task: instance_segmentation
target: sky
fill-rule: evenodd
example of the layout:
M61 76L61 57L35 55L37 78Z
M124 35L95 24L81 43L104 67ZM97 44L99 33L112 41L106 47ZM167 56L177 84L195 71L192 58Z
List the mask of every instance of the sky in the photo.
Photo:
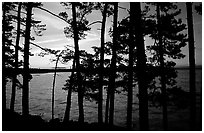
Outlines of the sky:
M70 45L74 46L73 39L69 38L66 38L63 31L65 29L63 28L67 26L67 23L54 16L51 15L46 12L39 9L34 8L33 11L33 18L37 20L41 20L42 24L46 24L46 29L47 30L43 31L43 36L36 36L33 31L32 33L35 38L33 42L43 47L58 50L63 50L66 45ZM202 16L197 14L193 10L194 28L195 48L196 58L196 62L197 66L202 64ZM101 24L96 24L91 26L91 30L87 32L87 34L86 39L80 40L79 42L79 46L80 50L85 50L92 53L94 51L90 48L93 46L100 46L100 30ZM47 68L54 67L56 63L49 60L53 58L52 56L47 56L41 57L36 55L42 50L38 48L31 45L31 52L35 55L30 57L30 67L33 68ZM45 8L51 11L56 14L58 14L62 11L65 11L65 9L60 3L52 2L43 2L43 8ZM177 66L184 66L188 65L188 44L186 47L182 48L182 52L187 56L184 59L176 60ZM100 12L98 11L94 11L89 15L87 16L87 20L88 19L90 23L100 19L101 22L102 17ZM178 17L182 19L185 24L186 22L186 10L185 3L178 3L178 8L180 8L182 12ZM108 17L110 18L107 18L105 38L107 42L110 38L108 34L109 29L112 25L112 17ZM128 13L127 10L123 9L119 9L119 13L118 16L119 21L123 18L127 17ZM123 2L119 2L119 6L127 8L129 8L129 3ZM145 44L147 45L151 43L150 39L145 39ZM69 67L70 65L69 64L63 65L64 64L59 64L60 67ZM70 16L71 18L71 13Z

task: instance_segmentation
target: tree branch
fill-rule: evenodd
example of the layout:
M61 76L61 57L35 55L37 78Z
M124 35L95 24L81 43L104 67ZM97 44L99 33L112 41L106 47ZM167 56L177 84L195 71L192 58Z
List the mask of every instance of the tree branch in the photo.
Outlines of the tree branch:
M43 50L47 51L47 48L44 48L32 42L29 43Z
M90 26L96 23L103 23L100 21L95 21L91 23L86 26Z
M50 11L44 8L40 7L34 7L40 9L47 12L52 15L64 21L68 24L69 24L66 19L64 19Z

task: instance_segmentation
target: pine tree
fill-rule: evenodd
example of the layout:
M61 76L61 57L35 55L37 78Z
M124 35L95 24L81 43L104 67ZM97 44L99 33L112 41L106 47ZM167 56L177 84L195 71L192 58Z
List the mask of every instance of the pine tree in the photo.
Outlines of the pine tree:
M163 110L163 126L164 130L167 130L168 126L167 111L167 103L166 96L167 98L166 93L166 88L165 77L164 62L163 55L164 57L163 52L163 47L161 31L160 27L161 23L160 16L160 6L161 5L157 4L157 27L158 31L159 49L159 58L161 73L161 88L163 100L162 102Z
M26 7L27 12L26 25L25 37L24 52L24 63L23 80L23 92L22 103L23 110L22 112L24 116L25 114L25 116L29 114L29 81L30 77L29 70L29 53L30 37L31 20L32 12L32 7L33 9L32 3L28 2Z
M63 123L64 121L65 123L69 121L70 117L71 102L71 97L73 88L74 76L74 72L73 70L72 72L70 78L70 84L68 85L69 89L68 88L67 102L65 112ZM75 58L73 62L72 68L74 71L75 67ZM68 80L67 82L69 82Z
M65 88L62 89L69 89L69 84L71 85L72 83L68 82L71 80L73 80L75 82L77 82L77 86L79 110L79 121L82 122L84 121L83 105L84 91L85 91L82 84L82 73L80 67L81 69L82 65L81 66L79 61L80 57L80 53L79 46L75 46L78 45L78 41L85 38L86 34L83 32L91 29L88 26L88 20L86 19L86 15L90 13L92 11L94 4L90 2L79 3L79 2L72 3L66 2L61 2L62 5L69 8L70 4L73 8L73 6L78 9L76 13L76 9L72 8L72 13L73 18L69 19L68 16L67 12L63 12L59 13L59 18L63 20L69 24L69 26L65 27L64 30L66 37L69 37L74 38L75 50L75 55L74 59L76 64L75 66L77 75L78 75L76 80L74 76L74 79L70 78L70 79L66 81ZM70 103L70 106L68 104L66 108L67 109L68 109L66 114L68 114L69 110L71 110L67 108L71 106L71 101L66 101L68 102L66 103ZM71 99L69 97L69 96L67 98L67 100ZM74 85L73 83L73 87L76 87L75 84ZM65 63L66 61L68 59L65 59ZM75 88L70 88L73 90ZM69 92L68 95L69 95L71 95ZM69 117L64 116L67 118ZM73 17L75 16L76 18Z
M118 2L114 3L114 9L113 26L113 41L112 54L111 67L110 65L111 71L111 76L110 74L109 84L108 88L110 93L110 107L109 120L109 124L112 125L113 125L114 115L114 100L115 90L115 86L116 70L116 58L117 54L116 56L117 39L118 38L117 31L117 26L118 10L118 3L116 3Z
M190 126L191 130L195 130L196 118L196 92L195 75L195 57L194 36L193 24L192 9L192 4L191 2L187 2L186 4L187 12L187 16L188 32L188 37L189 53L189 66L190 70L189 74L190 80L189 79L190 87L190 118Z
M105 2L103 13L102 12L103 16L101 28L101 44L100 59L100 69L99 78L100 76L99 83L99 93L98 108L98 122L101 123L103 122L103 81L104 65L104 40L105 42L104 38L105 30L106 17L108 4L106 3Z
M137 57L137 67L138 77L137 75L138 80L139 98L139 118L140 130L149 130L148 113L148 96L147 92L146 71L146 59L144 43L143 34L142 21L141 8L140 3L133 3L135 4L135 8L133 8L135 12L135 14L134 18L138 18L135 21L135 25L137 25L134 32L136 37Z
M134 28L135 22L134 13L137 13L134 11L135 5L134 5L135 3L130 2L130 20L129 37L129 66L128 71L129 69L128 74L128 95L127 112L127 127L130 128L132 127L132 99L133 95L132 97L133 89L133 52L135 45L134 34L133 36L134 32L135 26Z
M13 52L14 52L11 46L13 46L12 37L12 30L15 28L12 25L12 21L13 17L10 12L15 8L15 4L11 2L5 2L3 3L2 4L3 14L2 27L2 108L3 114L5 113L6 109L6 83L8 78L12 78L13 77L12 73L6 70L7 69L12 68L14 63ZM3 116L4 118L4 115Z
M73 2L72 4L72 8L73 22L73 26L74 40L75 50L76 66L77 75L78 91L78 96L79 112L79 122L84 122L84 117L83 102L83 97L82 82L80 70L80 66L79 51L79 47L78 42L79 38L78 31L76 23L76 11L75 6L76 8L76 3Z
M152 97L162 97L159 102L163 107L163 129L166 130L168 129L167 108L168 101L167 100L168 96L167 95L173 94L172 92L176 91L179 89L176 85L176 83L175 79L177 75L174 66L177 64L172 61L169 60L172 59L180 59L185 57L186 56L181 53L181 48L185 46L186 44L186 35L181 31L185 30L185 24L183 24L181 19L177 19L175 18L179 13L180 15L181 10L177 10L177 6L175 4L171 3L150 3L153 5L157 6L157 15L151 15L150 19L149 19L145 21L149 23L150 24L146 26L150 28L151 29L146 29L147 34L150 34L150 37L155 40L154 44L150 46L147 46L147 48L153 56L148 58L149 62L154 66L157 73L154 77L159 77L160 83L159 87L153 82L149 83L155 86L150 90L151 96ZM157 21L157 25L153 18L156 16Z
M17 34L16 39L15 54L15 72L17 73L14 73L13 78L12 89L12 93L10 107L11 111L14 111L15 98L16 92L16 86L17 80L16 82L17 78L18 66L19 65L18 58L19 45L20 35L20 31L21 15L21 8L22 4L23 3L19 2L18 9L17 24Z

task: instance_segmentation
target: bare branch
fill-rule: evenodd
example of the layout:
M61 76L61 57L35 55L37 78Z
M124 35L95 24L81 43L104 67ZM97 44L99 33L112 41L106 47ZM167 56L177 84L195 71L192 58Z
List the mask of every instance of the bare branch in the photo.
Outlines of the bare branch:
M47 12L52 15L64 21L68 24L69 24L66 19L61 18L59 15L57 15L50 11L44 8L40 7L34 7L40 9Z
M120 8L128 11L129 13L130 11L130 10L124 7L118 6Z
M47 51L47 48L44 48L32 42L29 43L43 50Z
M86 26L90 26L96 23L103 23L100 21L95 21L91 23Z

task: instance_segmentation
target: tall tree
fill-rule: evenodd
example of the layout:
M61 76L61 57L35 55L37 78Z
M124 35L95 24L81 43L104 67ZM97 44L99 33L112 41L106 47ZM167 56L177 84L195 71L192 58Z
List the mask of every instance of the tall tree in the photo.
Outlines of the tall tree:
M73 82L74 78L74 72L73 70L72 72L70 78L70 84L68 85L69 87L67 98L67 102L65 112L64 118L63 122L68 122L70 118L70 114L71 104L71 97L73 86L73 84L74 80ZM74 71L75 67L75 58L73 62L72 68Z
M109 120L109 124L112 125L113 125L114 115L114 104L115 86L116 70L116 58L117 54L116 56L117 40L118 36L117 35L117 27L118 11L118 4L116 1L114 4L114 8L113 25L113 38L112 55L111 64L110 69L111 67L111 72L110 76L108 90L109 88L110 96L110 107Z
M102 13L103 15L101 29L101 44L100 59L100 69L99 78L100 76L99 83L99 93L98 108L98 122L101 123L103 122L103 81L104 65L104 44L105 38L104 40L105 33L105 29L106 17L108 4L106 3L105 3L103 12Z
M189 61L190 73L189 71L190 83L189 81L190 85L190 126L191 130L195 130L196 122L196 93L195 76L195 57L194 36L193 22L192 11L192 4L191 2L187 2L186 4L187 12L187 16L188 32L188 38L189 54Z
M132 99L133 95L132 97L133 89L132 91L133 87L133 52L135 45L135 41L133 33L135 28L135 17L134 19L135 14L133 13L136 13L134 9L135 7L134 3L132 2L130 2L130 20L129 37L129 61L128 78L128 95L127 112L127 127L130 128L132 127Z
M143 34L144 30L143 32L142 23L141 6L139 2L135 3L133 3L134 8L133 12L135 12L134 16L133 16L136 20L135 19L135 24L136 26L134 32L136 37L137 57L137 65L138 79L139 97L139 118L140 130L147 130L149 129L148 114L148 102L147 87L146 78L147 80L146 73L146 59L144 43Z
M63 20L69 24L69 26L65 27L64 30L66 37L69 37L74 38L75 50L75 55L76 56L72 56L72 60L73 58L74 57L75 63L76 65L75 64L77 78L76 80L76 77L71 78L72 76L69 78L71 79L66 80L65 88L62 88L67 90L71 88L72 90L76 91L77 90L73 88L77 88L78 95L79 115L79 121L83 122L84 121L83 104L84 91L85 91L82 84L82 72L80 72L79 68L83 67L80 64L80 53L79 49L78 42L80 39L84 39L86 35L84 32L90 30L90 29L88 26L88 20L86 19L86 15L88 15L92 11L94 4L91 2L83 2L81 3L77 2L73 3L65 2L61 2L62 5L66 7L70 6L71 4L72 8L71 7L72 11L73 18L69 19L68 16L67 12L63 12L59 13L59 18ZM69 101L66 103L70 103L70 105L67 105L66 109L68 109L68 110L64 112L67 112L68 115L68 113L70 109L67 108L70 107L71 107L71 103ZM69 81L74 80L72 81L77 82L77 84L72 83ZM68 100L69 100L70 93L68 93L67 101ZM77 8L77 12L76 13L76 9L72 9L74 4L74 7ZM65 63L67 60L68 59L65 59ZM68 120L66 116L66 121ZM73 76L75 75L73 72ZM67 58L67 56L64 57ZM76 18L73 17L75 16Z
M5 50L6 43L5 45L6 41L6 3L2 3L3 11L3 15L2 13L3 17L3 21L2 19L3 23L1 24L3 24L2 29L2 109L4 115L6 108L6 78L5 69L6 65L5 60L5 52L6 48Z
M78 90L78 96L79 112L79 122L84 122L84 117L83 102L83 94L81 76L80 69L80 65L79 50L79 46L78 44L79 38L77 26L76 19L76 3L74 2L72 3L72 7L73 23L73 27L74 39L75 51L76 67L77 74Z
M2 28L2 108L3 114L5 113L6 107L6 86L7 78L12 78L12 73L11 73L8 71L5 70L8 68L12 68L14 63L13 52L14 52L11 46L13 46L12 35L12 31L14 27L13 28L12 21L13 17L11 13L12 10L15 9L15 4L11 2L5 2L3 3L2 4L3 13ZM4 115L2 116L4 117Z
M2 3L3 5L2 4L3 8L3 20L2 35L2 78L3 76L2 83L2 107L3 115L6 109L6 86L5 71L5 36L6 38L5 33L5 24L4 26L5 22L6 15L5 6L6 8L5 3Z
M28 2L26 5L27 16L26 21L26 27L25 36L24 53L24 63L23 80L23 90L22 103L23 109L22 111L23 115L28 115L29 113L29 81L30 77L29 70L29 52L30 36L31 21L32 11L32 7L33 9L32 3Z
M22 4L20 1L18 7L17 23L17 34L16 39L15 54L15 71L14 71L15 73L13 75L12 92L10 107L11 111L14 111L15 98L16 92L17 74L18 70L18 63L19 65L18 59L19 43L20 37L20 33L21 17L21 8Z
M162 44L163 46L162 39L161 28L160 24L161 26L160 11L160 6L161 5L157 4L157 26L158 32L159 48L159 60L160 64L161 76L161 88L163 100L162 99L163 111L163 126L164 130L167 130L168 126L167 111L167 107L166 92L166 85L165 80L166 82L165 76L164 63L163 52L163 48Z
M185 46L186 44L186 35L183 31L187 28L185 26L180 18L176 18L177 15L181 13L181 10L178 10L177 6L173 3L167 2L161 3L151 3L151 4L156 6L156 15L153 15L149 17L146 21L150 29L147 28L145 31L148 34L150 34L150 37L155 40L154 44L150 46L147 46L147 50L154 56L148 58L148 60L153 66L155 70L153 71L156 71L152 73L151 70L149 72L153 74L154 73L156 74L154 78L149 85L151 95L158 95L156 96L152 96L159 98L160 96L159 104L163 106L163 129L167 131L167 102L168 104L167 98L167 94L170 95L174 95L174 91L176 91L180 88L177 87L175 77L176 79L177 75L175 68L176 63L172 60L169 59L180 59L185 57L186 56L181 53L181 48ZM156 85L155 78L159 79L160 84ZM152 89L152 85L154 86ZM157 19L157 24L156 22Z

